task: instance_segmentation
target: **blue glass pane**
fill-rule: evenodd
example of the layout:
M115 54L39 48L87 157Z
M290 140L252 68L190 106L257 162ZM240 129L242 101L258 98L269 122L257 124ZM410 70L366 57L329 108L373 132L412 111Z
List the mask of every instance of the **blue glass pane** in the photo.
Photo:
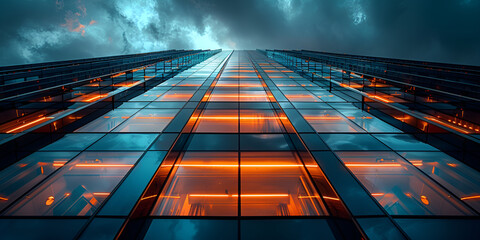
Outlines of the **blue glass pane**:
M357 218L357 221L360 225L363 230L371 240L378 239L387 239L392 240L396 239L400 240L405 238L402 234L397 228L391 221L391 220L385 217L379 218Z
M239 138L237 134L192 134L187 150L191 151L213 150L219 151L224 150L238 150L238 138Z
M88 240L92 239L99 240L107 240L114 239L118 231L122 225L125 219L117 218L95 218L88 226L82 234L79 239Z
M178 134L174 133L163 133L157 138L151 146L149 150L169 150L176 138L177 138Z
M437 149L431 146L416 139L412 136L408 134L374 134L373 136L375 137L388 146L394 150L403 151L437 151Z
M144 239L186 240L201 240L224 239L237 239L238 235L238 224L237 220L210 220L204 219L200 220L180 219L154 219L152 222Z
M327 146L318 135L314 133L315 134L301 134L301 137L304 142L309 150L312 151L324 150L328 150L328 148Z
M320 134L320 136L332 150L336 151L337 150L390 150L386 146L377 140L369 134Z
M2 239L22 240L41 239L73 239L80 229L87 221L87 219L0 219L0 230Z
M88 147L93 143L106 134L89 134L75 133L73 134L68 134L64 136L64 137L45 147L40 150L49 151L57 151L61 150L66 151L81 151Z
M274 239L279 240L286 239L284 240L299 239L336 239L326 219L297 219L293 220L281 219L271 219L269 220L241 220L241 239Z
M240 150L247 150L268 151L270 150L275 151L286 151L291 150L287 138L284 134L240 134Z
M479 227L480 225L480 220L476 219L422 219L420 218L414 219L408 218L410 219L394 219L411 239L476 239L480 233Z
M111 133L102 138L87 150L115 150L119 151L124 150L146 150L159 134L115 134Z

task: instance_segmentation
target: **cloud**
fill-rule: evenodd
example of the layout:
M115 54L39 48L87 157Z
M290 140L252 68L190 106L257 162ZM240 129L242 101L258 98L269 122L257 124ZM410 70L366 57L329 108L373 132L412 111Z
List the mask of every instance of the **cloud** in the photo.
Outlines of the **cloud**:
M445 1L421 0L386 1L382 0L176 0L119 0L113 1L91 0L27 0L23 1L3 0L0 15L2 34L0 38L0 65L6 65L143 52L171 49L212 48L254 49L259 48L306 49L366 55L480 65L480 29L477 25L480 20L480 0Z

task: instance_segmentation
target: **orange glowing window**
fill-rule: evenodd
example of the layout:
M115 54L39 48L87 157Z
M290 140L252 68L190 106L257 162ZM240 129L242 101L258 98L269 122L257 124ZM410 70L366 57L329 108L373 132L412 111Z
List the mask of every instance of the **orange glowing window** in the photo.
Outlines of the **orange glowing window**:
M369 96L369 97L380 100L380 101L388 103L392 103L393 101L388 98L390 97L383 95L385 96L373 95L371 94L367 96Z
M352 82L348 83L350 84L341 83L340 86L348 88L362 88L363 86L363 85Z
M73 99L69 100L71 101L74 102L94 102L98 100L108 96L108 94L90 93L88 94L82 95Z
M263 87L261 83L258 81L239 81L241 82L233 81L235 82L229 81L220 81L214 86L217 87Z
M242 216L312 216L325 215L326 211L321 201L320 196L307 176L303 165L293 152L255 152L241 153L241 195L238 194L238 171L239 165L237 152L186 152L178 161L174 168L173 173L159 197L152 214L164 216L237 216L239 199L241 198Z
M53 117L38 116L39 117L26 117L21 119L23 120L18 120L5 124L2 126L0 126L1 132L10 133L17 133L21 132L38 125L47 121L51 119L53 119Z
M111 86L118 87L131 87L139 82L140 81L124 81L126 82L116 83Z
M210 101L219 101L226 102L224 101L244 102L248 102L252 101L257 102L266 102L268 101L268 97L265 91L240 91L240 93L237 92L239 91L216 91L214 90L210 97Z
M234 133L238 132L238 127L239 121L238 110L213 110L207 109L202 113L197 122L194 129L195 132L217 132Z
M294 152L241 152L241 197L241 212L242 216L311 216L326 215L326 211L318 193L306 173L305 168ZM255 167L256 164L263 167ZM290 166L288 167L277 167L279 166Z
M188 152L183 155L174 169L174 173L169 179L164 188L152 213L153 215L170 216L238 216L238 152Z
M273 111L269 110L241 110L240 115L240 131L243 133L255 133L278 132L282 132L282 128L280 120L274 113Z

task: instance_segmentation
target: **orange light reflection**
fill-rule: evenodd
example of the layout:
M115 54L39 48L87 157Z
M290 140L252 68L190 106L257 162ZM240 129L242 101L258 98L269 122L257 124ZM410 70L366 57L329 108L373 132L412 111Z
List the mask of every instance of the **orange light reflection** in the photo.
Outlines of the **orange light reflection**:
M132 167L135 165L131 164L76 164L75 167L106 167Z
M42 117L38 119L26 124L24 124L20 126L10 130L5 133L11 133L21 129L29 126L42 121L43 120L49 119L53 119L53 117Z

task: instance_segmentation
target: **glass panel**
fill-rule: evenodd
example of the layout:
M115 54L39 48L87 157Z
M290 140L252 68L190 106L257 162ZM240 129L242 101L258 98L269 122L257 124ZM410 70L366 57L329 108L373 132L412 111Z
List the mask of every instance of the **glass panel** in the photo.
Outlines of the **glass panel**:
M146 150L150 145L156 138L159 134L116 134L110 133L98 141L87 150L112 150L116 151L129 150L136 151L142 150Z
M179 160L163 190L153 211L153 215L174 216L237 216L238 204L238 152L186 152Z
M325 215L326 211L320 199L320 195L318 194L306 173L303 165L294 152L241 152L241 184L242 198L241 200L242 216L312 216Z
M73 134L66 134L65 136L58 140L41 149L43 151L57 151L61 150L66 151L81 151L83 150L99 139L105 135L103 134L89 134L75 133Z
M209 101L213 102L220 101L220 102L235 101L235 102L239 101L238 91L235 90L235 91L214 90L210 96Z
M171 90L169 91L158 98L154 101L177 101L175 102L187 101L192 97L195 91L185 91Z
M389 124L379 119L364 111L357 109L355 110L339 110L339 113L340 112L346 116L350 121L354 122L358 125L364 129L369 132L401 132L401 131Z
M84 231L79 239L90 240L88 239L103 240L107 240L114 239L116 235L122 224L126 220L119 218L95 218L89 225L85 231Z
M182 108L185 104L185 102L153 102L146 106L147 110L149 108L169 108L178 109Z
M177 133L164 133L160 135L151 146L149 149L150 150L169 150L172 145L176 139L178 135Z
M217 220L203 219L199 220L187 219L154 219L152 222L144 239L182 240L201 240L224 239L237 239L238 235L238 221L234 220Z
M298 110L302 115L311 125L317 132L364 132L364 130L359 127L341 115L341 114L334 110Z
M41 185L29 194L22 200L12 207L7 213L7 215L27 216L87 216L92 214L110 194L110 193L118 183L130 169L141 155L141 152L110 152L106 153L96 152L84 152L66 165L46 182Z
M368 134L320 134L321 138L325 141L330 148L335 151L336 150L390 150L386 146L370 135Z
M0 230L2 239L13 239L17 240L28 239L74 239L75 236L81 228L88 220L86 219L0 219Z
M411 239L476 239L476 235L478 238L478 226L480 226L480 220L476 219L418 219L406 218L404 219L395 219L395 220Z
M384 208L389 213L393 215L472 215L471 211L454 199L443 189L425 176L404 160L399 156L391 152L339 152L337 154L344 163Z
M439 151L435 148L414 138L414 137L408 134L374 134L373 136L375 137L394 150L405 151Z
M310 151L324 150L328 150L328 148L327 146L321 139L318 135L314 133L315 134L301 134L301 137L307 147Z
M236 134L195 134L191 135L187 149L189 151L219 151L238 150L239 143L238 142L240 137Z
M331 109L331 108L328 104L319 102L293 102L292 104L298 109Z
M177 109L143 109L116 128L113 132L161 132L175 116L179 110Z
M272 151L277 151L292 150L287 140L286 135L282 134L240 134L240 150Z
M380 218L357 218L358 222L364 231L370 239L387 239L391 240L398 239L406 239L392 222L391 220L385 217Z
M400 154L422 171L434 179L443 186L451 191L463 201L479 211L480 211L480 173L442 152L405 152Z
M2 209L15 200L53 172L61 167L79 152L37 152L30 155L0 172L0 209Z
M339 236L336 238L331 229L327 220L323 219L271 219L267 220L241 220L241 239L271 239L280 240L303 239L337 239L342 238Z
M384 213L369 195L369 194L343 165L332 152L328 151L312 152L315 159L337 192L342 198L342 200L346 205L354 216L363 215L367 215L371 216L376 215L384 215Z
M212 110L206 109L201 115L195 127L194 132L229 132L234 133L238 132L238 110Z
M322 101L311 93L306 91L284 91L283 93L288 100L292 102L320 102Z
M239 101L244 102L268 102L269 100L265 91L261 90L263 91L240 91L239 100Z
M136 102L133 101L129 102L125 102L121 104L118 108L130 108L139 109L144 107L149 103L147 102Z
M75 132L108 132L112 130L123 122L136 112L139 111L136 109L115 109L106 114L99 118L80 128Z
M136 201L140 198L142 193L161 163L166 154L164 151L148 151L141 159L111 197L102 208L99 215L118 216L128 216Z
M243 108L240 112L240 130L243 134L248 132L253 133L276 132L282 132L282 128L280 120L273 111L269 110L243 110Z

